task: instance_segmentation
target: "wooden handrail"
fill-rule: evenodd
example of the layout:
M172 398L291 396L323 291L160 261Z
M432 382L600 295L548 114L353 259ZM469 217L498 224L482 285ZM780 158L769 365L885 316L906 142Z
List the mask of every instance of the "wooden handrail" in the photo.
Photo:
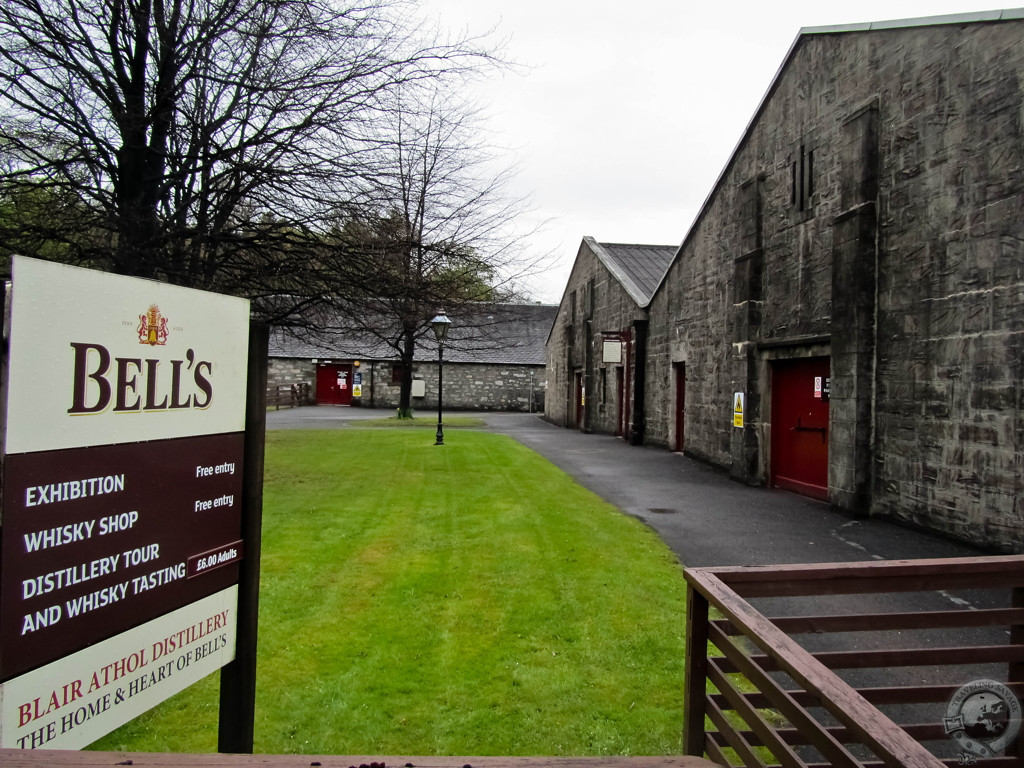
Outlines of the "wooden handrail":
M726 567L700 570L713 573L740 596L751 597L882 593L1024 586L1024 555L936 559L880 561L795 565Z
M1024 624L1024 608L998 608L992 609L937 611L923 611L911 614L901 613L852 614L820 616L778 617L769 620L788 634L839 632L874 632L882 628L890 630L976 627Z
M937 768L941 763L917 742L909 737L894 723L788 636L777 628L713 574L707 571L689 571L686 576L700 588L714 606L753 642L775 660L792 678L806 689L815 691L826 709L858 735L863 742L876 751L886 764L898 768Z
M955 693L978 675L962 665L994 664L1005 671L1005 683L1018 698L1024 691L1024 555L929 560L687 569L689 603L684 751L731 765L806 767L825 759L829 765L862 766L879 765L937 768L972 756L949 757L958 744L948 735L942 717ZM891 611L893 593L975 589L1001 588L1009 598L1004 606L974 610L916 610L924 600L902 601L910 607ZM975 626L987 636L1007 638L1005 645L970 642L941 646L918 632ZM831 600L826 615L820 613L821 596L874 594L885 594L885 612L863 612L873 599L858 597L852 603L861 610L842 614ZM838 670L876 670L890 686L856 688L838 675ZM895 707L894 716L908 717L914 703L934 704L935 721L898 723L877 706ZM785 598L783 615L768 619L747 598ZM927 667L927 684L897 682L893 669ZM1009 746L1007 756L976 760L985 766L1024 765ZM834 641L814 639L815 653L803 648L791 635L818 636L844 632ZM945 761L924 746L935 742ZM871 640L867 649L849 636Z

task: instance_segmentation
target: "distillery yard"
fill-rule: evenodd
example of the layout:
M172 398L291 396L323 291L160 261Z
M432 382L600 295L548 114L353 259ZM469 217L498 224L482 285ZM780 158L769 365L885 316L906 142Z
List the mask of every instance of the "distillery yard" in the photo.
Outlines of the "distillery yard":
M269 431L266 462L255 749L257 753L495 755L655 755L680 753L684 662L685 588L679 563L652 530L600 500L541 457L505 436L459 429L437 447L426 430ZM217 749L218 675L213 675L92 745L98 750L213 752Z

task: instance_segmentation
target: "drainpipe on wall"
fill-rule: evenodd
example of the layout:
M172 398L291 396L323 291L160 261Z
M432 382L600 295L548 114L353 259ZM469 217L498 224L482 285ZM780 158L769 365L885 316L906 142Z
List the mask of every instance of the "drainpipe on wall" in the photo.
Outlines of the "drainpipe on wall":
M583 414L582 431L588 434L592 432L592 405L595 388L594 379L593 343L594 335L591 320L587 319L584 323L583 370L583 384L585 395Z
M645 411L644 406L646 370L646 351L648 324L647 320L636 320L633 324L634 355L633 360L634 385L633 390L632 421L629 439L630 445L642 445L645 437Z

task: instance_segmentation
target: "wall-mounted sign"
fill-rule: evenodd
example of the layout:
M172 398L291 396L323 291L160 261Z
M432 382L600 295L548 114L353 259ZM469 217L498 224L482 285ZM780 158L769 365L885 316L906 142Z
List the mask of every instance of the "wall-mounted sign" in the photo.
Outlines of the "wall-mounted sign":
M818 377L814 377L814 386L813 395L815 399L829 400L830 394L830 377L816 376Z
M735 392L733 398L733 426L741 429L744 425L744 416L745 394L742 392Z
M0 747L76 748L78 727L47 735L43 744L25 732L46 727L45 714L20 692L38 690L39 668L67 660L90 645L90 667L128 630L141 631L140 648L159 639L158 619L214 594L234 593L241 557L240 516L249 305L245 300L15 256L12 267L2 520L0 545L0 675L4 713ZM8 710L29 705L32 717L11 719ZM84 681L90 672L84 669L60 674ZM233 628L227 653L233 657Z
M602 361L606 363L620 364L622 361L622 341L617 340L606 340L603 342L602 357Z

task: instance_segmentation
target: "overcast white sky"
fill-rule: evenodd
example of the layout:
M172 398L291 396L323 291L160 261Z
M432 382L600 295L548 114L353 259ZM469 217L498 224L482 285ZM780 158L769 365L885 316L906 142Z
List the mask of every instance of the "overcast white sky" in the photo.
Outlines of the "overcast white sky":
M423 0L423 11L449 29L482 32L497 26L497 36L507 38L506 56L529 67L521 73L492 77L479 85L500 144L517 150L522 164L516 183L518 192L530 195L537 220L548 224L527 242L530 253L553 253L550 271L532 282L535 300L559 302L581 239L588 234L603 242L679 245L801 28L1002 9L991 0L862 0L855 4L815 0L741 0L728 3L686 0Z

